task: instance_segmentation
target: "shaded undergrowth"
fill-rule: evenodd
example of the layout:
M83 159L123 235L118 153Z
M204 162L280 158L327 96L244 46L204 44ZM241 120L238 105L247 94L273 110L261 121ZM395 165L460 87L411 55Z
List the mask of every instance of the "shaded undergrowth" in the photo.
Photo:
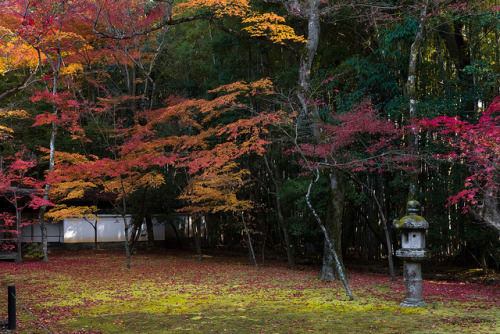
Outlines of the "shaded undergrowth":
M483 333L499 331L500 286L496 284L437 281L424 280L423 289L427 306L423 308L403 308L398 305L405 298L405 289L401 278L394 284L387 275L352 271L349 282L356 297L356 301L349 301L340 282L322 282L315 269L288 270L283 262L268 263L259 273L243 258L207 257L200 263L195 256L185 253L169 253L153 255L137 255L133 257L132 268L124 269L125 257L120 253L67 252L53 255L50 262L26 262L21 265L5 262L0 263L0 281L2 288L15 283L19 299L25 304L41 323L55 333L221 333L225 332L250 333L346 333L373 332L396 333L442 332ZM18 333L45 333L35 321L19 308L18 313ZM6 304L1 302L0 318L6 317Z

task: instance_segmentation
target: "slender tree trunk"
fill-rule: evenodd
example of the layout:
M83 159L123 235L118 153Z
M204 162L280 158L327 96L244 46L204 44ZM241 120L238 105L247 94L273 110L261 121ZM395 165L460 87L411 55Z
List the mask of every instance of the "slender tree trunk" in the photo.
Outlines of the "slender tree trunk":
M378 197L374 189L370 186L370 182L368 181L365 183L355 176L352 176L354 180L369 192L375 203L377 207L381 223L382 223L387 251L389 271L392 281L397 281L394 268L392 249L392 242L391 240L387 222L386 215L384 211L383 202ZM367 221L367 225L373 232L382 243L382 239L378 235L378 234L371 226L369 221ZM383 192L383 180L381 176L380 181L380 191Z
M98 222L97 219L93 225L94 231L94 249L96 253L98 250Z
M309 199L313 183L317 182L319 178L319 171L317 170L315 179L310 182L306 196L306 200L307 204L312 212L325 237L325 241L329 249L329 252L331 255L336 268L339 275L339 278L342 282L345 288L346 292L350 299L351 300L355 299L350 289L345 276L344 271L343 265L340 260L337 252L335 249L335 240L330 237L327 229L323 223L321 219L315 210Z
M122 191L122 207L121 214L123 219L124 225L124 232L125 242L124 242L126 258L126 267L130 269L131 263L131 252L129 240L129 223L127 220L127 214L128 210L126 198L126 194L124 186L122 177L120 175L120 180Z
M259 272L260 270L260 269L256 260L255 253L253 248L250 234L247 226L245 221L243 212L241 212L242 223L246 234L247 236L247 241L249 250L249 254L256 267Z
M265 223L265 227L263 237L262 245L261 249L261 253L262 265L266 264L265 263L265 256L266 244L268 232L268 224L269 226L267 219L264 219Z
M53 62L51 58L43 47L37 48L39 59L39 64L40 68L43 68L41 58L41 52L43 52L53 71L52 88L52 96L55 96L58 92L58 75L63 64L62 59L60 40L57 41L57 62ZM41 247L43 255L43 261L48 261L48 239L47 230L45 223L44 216L48 207L44 205L39 208L39 223L41 231ZM50 174L54 171L55 161L55 143L57 132L57 124L51 123L52 129L49 144L49 168L48 173ZM47 183L44 190L43 200L48 201L50 198L50 192L51 184ZM59 111L57 105L53 103L53 115L57 115ZM61 21L58 32L58 36L60 36L62 29L62 23ZM50 91L48 86L45 82L46 86L46 90Z
M307 41L305 51L301 53L299 72L299 87L297 91L297 96L301 106L307 117L312 134L316 143L320 143L324 138L318 125L321 121L318 110L315 104L309 103L312 94L310 80L313 61L319 44L320 29L319 7L321 0L309 0L306 7L302 10L302 14L308 17ZM338 172L331 170L329 178L331 204L333 213L324 226L328 231L333 232L325 242L335 248L337 253L336 258L340 264L340 268L343 268L342 258L337 255L341 254L340 235L342 219L343 202L343 193L337 192L343 188L343 181ZM331 267L328 254L324 258L324 268ZM328 159L331 166L335 165L333 159ZM330 276L330 272L326 275Z
M136 75L137 75L135 66L133 64L131 67L132 82L131 83L132 87L132 91L131 93L134 98L137 94L137 79ZM135 99L131 99L132 107L132 111L135 116L137 109L137 103Z
M394 282L397 280L396 277L393 260L393 249L387 222L386 215L381 201L377 197L375 193L373 195L377 206L379 211L381 221L384 232L387 250L388 263L389 267L389 271L392 281ZM383 180L380 176L380 191L383 192Z
M127 218L125 214L122 215L122 216L124 224L125 244L126 262L126 267L129 268L130 268L131 264L131 254L129 242L129 224L127 220Z
M476 72L474 69L472 72L472 87L474 98L473 105L474 118L475 120L478 116L478 100L476 96L477 90L477 79ZM476 60L476 51L474 45L474 41L472 40L473 36L472 27L471 28L469 24L469 36L470 56L472 65L475 66ZM481 59L480 57L479 55L479 59Z
M442 55L441 42L438 34L437 40L436 42L437 46L439 61L441 72L442 79L443 83L443 90L446 96L447 94L448 96L448 87L445 69L444 66L443 56Z
M344 267L342 257L341 237L342 231L342 226L344 203L344 182L342 172L334 168L330 168L328 176L329 180L329 203L327 224L325 224L329 237L335 242L332 242L337 257L340 264L341 273L333 260L332 254L328 251L330 242L325 239L323 262L321 278L327 281L331 281L341 277L344 271Z
M317 142L321 142L321 133L318 126L320 119L318 110L315 104L310 104L312 91L310 82L311 78L311 72L314 58L318 48L320 32L319 5L321 1L318 0L309 0L307 6L303 11L308 18L307 41L305 49L301 54L299 72L297 96L302 109L308 118L311 129L314 137Z
M495 63L498 64L500 63L500 47L498 42L496 43L495 44ZM500 40L499 32L498 29L495 29L495 40L498 41ZM497 25L497 27L500 23L498 17L499 17L498 14L495 18L495 21ZM495 8L498 4L498 0L495 0Z
M147 194L149 188L145 187L141 195L140 205L139 212L136 219L134 219L132 229L130 240L130 248L133 249L136 247L136 243L140 237L141 231L144 221L146 221L146 216L148 211L147 204Z
M21 231L21 219L22 219L20 210L19 209L17 203L17 194L14 194L15 207L16 213L16 220L17 244L16 257L15 262L19 264L22 263L22 249L21 236L22 238Z
M46 213L47 207L44 205L40 207L39 214L39 224L41 232L41 248L43 256L43 261L48 261L48 239L47 228L45 224L44 214ZM55 142L57 131L57 127L53 122L51 136L49 144L49 168L48 172L50 173L54 171L55 161ZM47 183L45 186L43 200L48 202L50 192L51 184ZM57 114L57 106L54 106L54 114ZM55 94L57 93L53 92Z
M290 242L290 240L284 219L282 209L280 193L280 182L277 181L279 176L277 172L271 168L266 155L264 153L263 158L272 181L275 186L275 194L276 208L278 216L278 222L279 226L283 233L285 244L289 268L295 268L294 260L293 251L293 246Z
M428 0L426 0L422 5L417 32L414 41L411 46L410 55L410 59L408 69L408 80L407 78L406 88L409 100L409 118L412 120L417 117L417 110L418 98L416 82L417 66L421 46L424 40L425 29L427 18ZM418 130L416 124L411 124L408 136L408 143L411 155L417 156L419 151L419 143ZM413 173L410 177L410 193L417 188L418 182L418 173Z
M201 238L201 217L197 217L195 220L195 225L193 229L194 233L195 241L195 246L199 261L202 261L202 257Z
M151 214L148 209L148 211L146 213L145 222L146 220L147 238L148 238L147 242L147 246L148 250L153 250L155 247L155 241L154 234L153 221L151 215Z
M130 235L129 245L132 250L136 247L135 246L137 240L140 233L139 230L142 226L137 220L132 220L132 229Z
M284 239L286 248L287 257L289 268L292 269L295 267L293 245L291 244L289 235L286 226L283 224L281 227L283 234Z
M422 6L418 29L414 41L411 46L410 55L410 59L408 69L408 77L406 86L409 99L409 116L411 120L417 117L417 107L418 99L416 83L417 65L420 48L424 40L424 34L427 17L428 0L426 0ZM409 137L409 146L412 154L418 154L418 135L416 126L412 125Z
M170 224L174 232L175 233L179 248L183 249L183 244L180 236L178 230L173 221L170 221Z
M127 65L123 65L124 71L124 73L126 84L128 94L131 95L132 93L132 86L129 72L128 67Z

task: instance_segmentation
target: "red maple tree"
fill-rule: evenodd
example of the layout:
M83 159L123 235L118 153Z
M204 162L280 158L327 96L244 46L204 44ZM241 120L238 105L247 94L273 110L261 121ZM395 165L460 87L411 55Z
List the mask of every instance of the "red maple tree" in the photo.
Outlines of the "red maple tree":
M37 165L34 158L25 158L26 153L22 151L15 154L15 156L2 159L0 169L0 196L2 197L12 205L14 213L5 211L0 214L0 231L3 235L3 239L0 245L0 249L5 250L14 250L16 247L16 262L22 263L21 242L21 230L23 226L31 224L32 222L23 218L22 211L28 207L35 210L44 205L53 205L48 201L43 200L43 193L42 189L44 182L36 179L29 175L30 170Z
M462 211L470 213L476 221L484 224L500 235L500 209L499 205L500 187L500 100L498 96L481 115L476 124L450 116L441 116L431 119L424 119L416 123L422 128L431 130L439 135L438 140L448 147L447 153L433 155L434 158L443 159L465 165L471 174L464 181L464 188L458 193L448 198L449 204L464 203Z

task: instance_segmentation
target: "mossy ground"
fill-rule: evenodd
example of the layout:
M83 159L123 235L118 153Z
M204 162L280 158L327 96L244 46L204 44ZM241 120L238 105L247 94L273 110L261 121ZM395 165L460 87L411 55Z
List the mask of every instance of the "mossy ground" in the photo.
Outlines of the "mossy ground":
M309 333L483 333L500 332L500 286L496 284L424 281L424 294L428 305L423 308L404 308L399 306L405 295L402 279L393 284L386 275L351 271L350 285L357 299L349 302L340 282L327 283L319 280L316 269L289 270L283 262L267 263L259 273L245 258L205 257L201 263L189 253L168 253L156 255L137 255L132 258L132 268L124 269L125 259L120 253L67 252L53 255L50 262L0 263L0 281L2 288L15 283L19 299L47 329L54 333L196 333ZM22 309L18 307L18 333L42 333L47 332ZM6 318L6 304L1 303L0 318Z

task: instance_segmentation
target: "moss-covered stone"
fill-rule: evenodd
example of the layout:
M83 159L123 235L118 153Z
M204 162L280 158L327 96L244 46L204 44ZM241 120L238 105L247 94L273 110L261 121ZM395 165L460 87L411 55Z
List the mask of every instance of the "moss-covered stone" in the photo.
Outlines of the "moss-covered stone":
M413 229L411 230L420 229L427 229L429 228L429 224L423 217L416 215L408 215L394 222L394 226L399 229Z

